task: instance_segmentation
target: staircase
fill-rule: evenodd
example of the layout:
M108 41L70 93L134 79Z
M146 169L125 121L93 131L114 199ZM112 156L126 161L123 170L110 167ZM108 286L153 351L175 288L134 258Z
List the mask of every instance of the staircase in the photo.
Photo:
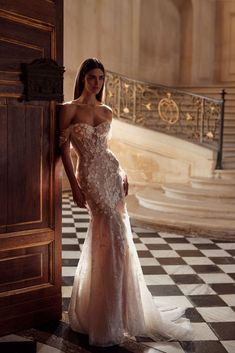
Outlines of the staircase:
M235 239L235 171L221 171L215 174L213 178L191 178L189 184L171 184L165 185L158 189L150 189L146 188L138 191L135 195L128 196L128 210L131 217L138 222L148 224L152 227L171 231L203 236L212 238Z
M128 211L137 224L146 223L155 228L194 235L198 235L212 238L231 239L235 239L235 87L228 87L226 91L225 111L223 143L223 170L215 170L213 177L209 178L195 177L191 177L188 184L169 184L161 186L159 189L147 188L140 190L134 195L128 196ZM184 90L218 99L220 98L221 87L212 86L214 87L197 87Z
M128 212L136 222L148 223L153 227L194 234L209 237L235 239L235 86L226 86L223 139L222 162L222 170L212 170L216 164L218 146L220 139L220 127L221 93L223 87L214 85L213 87L182 87L172 88L133 80L115 73L109 72L106 82L106 103L113 107L114 116L120 121L134 125L132 129L133 135L136 127L145 128L149 130L148 141L143 145L148 153L153 153L157 160L154 165L157 170L165 172L161 186L147 184L149 180L156 181L144 174L142 187L134 181L133 194L128 197ZM170 158L176 162L185 161L186 171L181 183L186 184L176 184L176 177L173 184L166 183L168 169L164 166L170 162ZM171 141L166 145L167 135L171 135L179 139L181 144L185 141L185 151ZM211 152L211 157L205 160L199 158L199 146ZM194 144L195 151L189 160L187 152L188 146L186 140ZM132 146L137 146L137 156L141 148L139 142L132 138ZM120 140L128 146L130 142L125 133ZM164 141L158 136L163 133ZM194 166L195 159L200 162ZM144 134L144 128L140 135L140 138ZM153 136L155 130L159 135ZM173 176L167 180L174 180ZM164 165L161 170L162 160ZM173 155L172 150L177 152ZM170 168L174 174L174 170Z

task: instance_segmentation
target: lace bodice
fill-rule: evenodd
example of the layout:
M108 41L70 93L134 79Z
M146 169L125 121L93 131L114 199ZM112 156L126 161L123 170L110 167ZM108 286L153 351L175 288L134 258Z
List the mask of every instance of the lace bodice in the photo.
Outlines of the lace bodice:
M104 152L107 148L107 141L109 137L110 127L110 123L107 121L105 121L96 126L92 126L85 123L81 123L71 124L67 129L62 132L60 139L60 145L67 141L68 138L70 138L72 144L78 154L79 154L80 158L84 158L88 159L94 157L98 154Z
M92 126L88 124L84 123L78 123L72 124L66 129L61 132L60 141L60 146L64 143L69 139L81 158L90 158L94 157L98 154L107 150L107 141L110 135L111 126L108 121L105 121L96 126Z
M119 202L124 203L124 194L122 180L125 174L121 168L117 159L109 149L107 143L110 136L111 125L107 120L94 127L85 123L81 123L71 124L66 130L62 131L60 138L60 143L61 145L69 139L79 157L78 172L78 178L81 186L86 196L86 198L93 213L102 212L108 214L112 214L116 209Z

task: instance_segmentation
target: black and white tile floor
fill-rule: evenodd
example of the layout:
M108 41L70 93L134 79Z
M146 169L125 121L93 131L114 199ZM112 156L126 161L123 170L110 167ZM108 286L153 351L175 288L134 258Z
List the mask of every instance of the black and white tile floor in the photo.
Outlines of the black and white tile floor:
M144 344L157 350L169 353L198 352L229 353L235 353L235 242L217 241L201 238L188 237L162 232L158 232L144 228L132 227L134 240L138 253L147 285L156 301L160 299L169 304L173 303L186 308L186 316L191 320L194 331L194 340L190 342L144 342ZM67 308L72 288L73 280L78 258L83 244L89 219L86 211L79 211L73 204L71 196L64 195L63 202L63 266L62 270L63 278L63 297L64 311Z
M51 353L62 352L131 352L154 353L160 352L169 353L235 353L235 242L216 240L165 233L133 226L133 235L147 285L156 301L162 300L166 303L177 305L186 308L186 316L191 320L194 332L194 341L174 342L154 342L145 339L137 338L137 342L131 341L123 346L103 349L88 346L86 338L72 332L66 323L61 322L56 327L46 326L40 329L42 334L50 334L65 342L70 342L71 346L54 344L53 350L47 350ZM70 194L63 193L63 222L62 271L63 281L62 285L63 305L63 310L67 311L71 293L75 271L84 241L89 220L88 213L75 207ZM41 349L39 353L45 353Z

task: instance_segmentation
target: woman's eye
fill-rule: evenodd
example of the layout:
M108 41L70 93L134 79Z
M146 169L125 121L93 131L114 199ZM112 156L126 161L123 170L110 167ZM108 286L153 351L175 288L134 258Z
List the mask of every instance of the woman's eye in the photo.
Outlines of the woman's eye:
M103 81L104 80L104 76L97 77L95 76L88 76L88 80L98 80Z

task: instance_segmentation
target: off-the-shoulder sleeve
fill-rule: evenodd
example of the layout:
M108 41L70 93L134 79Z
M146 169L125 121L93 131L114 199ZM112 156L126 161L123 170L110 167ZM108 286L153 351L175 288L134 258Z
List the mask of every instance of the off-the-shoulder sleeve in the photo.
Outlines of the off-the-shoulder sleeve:
M68 127L67 129L64 129L60 131L59 142L59 146L62 147L62 145L66 143L69 139L70 135L70 131Z

